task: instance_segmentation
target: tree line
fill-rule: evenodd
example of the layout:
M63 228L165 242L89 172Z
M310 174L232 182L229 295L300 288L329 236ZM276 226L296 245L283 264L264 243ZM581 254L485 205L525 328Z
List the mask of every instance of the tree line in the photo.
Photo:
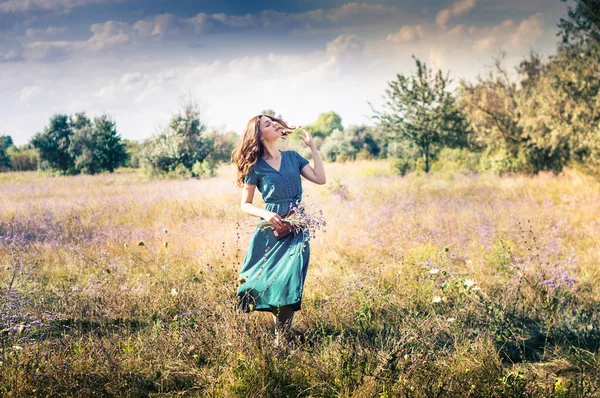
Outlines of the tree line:
M567 165L600 176L600 39L600 6L597 0L577 0L559 24L559 42L555 53L545 60L533 52L516 67L516 78L505 68L502 57L495 59L488 73L477 77L474 81L460 80L457 89L450 90L452 80L448 73L430 68L421 60L414 58L416 70L410 75L398 74L385 91L382 109L372 107L374 126L354 125L344 128L340 115L333 111L320 114L315 122L307 127L314 137L324 158L332 162L369 158L393 158L400 173L421 169L426 172L440 167L469 171L513 172L534 173L541 171L559 172ZM10 136L0 136L0 170L25 170L38 169L65 174L111 172L119 167L140 167L152 176L171 175L185 177L212 176L220 163L229 161L231 151L239 137L236 132L221 133L207 129L195 102L189 100L162 131L141 143L121 139L112 120L105 115L91 119L84 113L52 116L47 126L26 145L16 148ZM285 144L309 157L310 153L298 143L297 130ZM274 110L263 110L264 114L276 115Z

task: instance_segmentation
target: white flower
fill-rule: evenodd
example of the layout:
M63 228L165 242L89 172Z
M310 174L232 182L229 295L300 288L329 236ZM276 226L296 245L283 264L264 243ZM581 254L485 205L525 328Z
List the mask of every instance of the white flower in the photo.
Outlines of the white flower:
M431 268L429 271L430 274L435 274L439 273L439 269L435 268Z
M478 286L476 286L471 289L472 291L476 291L480 290L480 287Z
M11 347L13 348L12 349L16 351L19 351L24 349L20 346L16 345Z
M471 279L467 279L464 281L464 285L468 288L469 288L475 285L477 283L473 280Z
M468 259L464 262L467 264L471 264L472 262L472 260Z
M170 294L173 296L177 296L179 293L177 289L173 288L172 287Z
M442 300L443 299L439 296L434 296L432 302L435 303L440 303Z
M455 321L457 319L453 317L449 317L448 319L447 317L447 322L448 322L450 323Z

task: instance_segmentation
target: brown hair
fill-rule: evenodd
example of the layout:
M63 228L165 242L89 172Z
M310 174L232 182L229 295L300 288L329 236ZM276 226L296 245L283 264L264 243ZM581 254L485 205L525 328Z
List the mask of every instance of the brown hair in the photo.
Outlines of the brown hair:
M261 144L260 118L264 116L278 123L282 126L282 137L284 137L296 128L290 127L281 119L270 115L260 114L250 119L240 140L232 152L232 161L237 165L237 173L235 182L238 187L243 187L245 178L248 174L251 167L256 164L258 158L263 156L264 150L262 143Z

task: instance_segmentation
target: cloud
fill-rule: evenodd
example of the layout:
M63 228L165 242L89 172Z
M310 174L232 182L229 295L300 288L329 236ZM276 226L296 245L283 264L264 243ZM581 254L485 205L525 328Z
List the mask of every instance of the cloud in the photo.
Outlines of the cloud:
M143 77L143 75L139 72L135 72L131 73L127 73L122 76L119 82L125 85L132 85L137 83L141 81Z
M36 85L32 85L34 86L28 86L23 88L20 92L19 101L21 102L25 102L31 98L33 96L41 92L41 88Z
M389 34L386 38L387 41L394 43L409 43L417 41L424 37L424 30L422 25L406 25L401 28L398 32Z
M131 30L126 22L108 21L103 24L92 24L89 29L93 34L88 40L82 41L48 41L39 40L26 43L23 45L25 58L34 61L53 61L61 59L73 54L98 52L121 46L130 42L131 38Z
M476 4L476 0L461 0L454 3L450 8L441 10L438 13L436 17L436 24L439 26L445 26L451 18L462 15L474 8Z
M44 29L30 29L32 28L26 30L26 37L30 39L36 39L55 36L60 33L67 31L67 27L58 27L50 26Z
M160 38L176 34L180 29L182 19L178 19L174 14L165 13L167 14L161 14L149 19L137 21L133 26L133 30L138 36L147 38L154 37L160 37Z
M514 50L533 45L544 33L544 23L542 14L538 13L529 17L517 24L512 20L506 20L495 26L488 28L481 28L473 29L468 33L476 38L473 42L473 48L480 52L491 51L495 49Z
M238 29L291 30L308 29L318 29L376 24L380 24L386 21L395 21L406 15L398 8L374 4L356 3L348 3L336 8L328 9L319 9L298 13L290 13L272 10L265 10L254 14L236 15L199 13L192 18L188 18L184 21L191 25L197 33L205 33L220 26Z
M326 54L331 57L335 57L337 60L342 59L346 61L356 60L361 58L365 48L365 43L354 34L341 34L332 41L326 44Z
M85 42L84 46L91 48L97 51L118 46L129 43L131 30L127 23L112 21L108 21L103 24L93 24L90 26L93 36Z
M65 57L79 46L72 42L66 41L36 41L24 44L24 58L34 61L54 61Z
M405 25L399 31L388 34L385 40L386 44L376 43L375 47L383 47L379 49L379 53L388 52L390 47L402 52L406 51L406 46L417 46L432 48L437 48L444 53L448 50L466 49L480 53L490 52L495 50L518 51L537 42L544 35L544 23L543 14L537 13L519 22L508 19L489 27L480 27L471 25L459 24L449 29L445 26L439 26L438 21L433 25Z
M18 51L14 50L11 50L6 53L0 53L0 63L4 63L19 62L23 61L25 59L22 53Z
M5 0L0 3L0 13L22 13L32 11L49 11L54 10L65 11L69 11L73 8L94 4L109 3L120 1L121 0Z

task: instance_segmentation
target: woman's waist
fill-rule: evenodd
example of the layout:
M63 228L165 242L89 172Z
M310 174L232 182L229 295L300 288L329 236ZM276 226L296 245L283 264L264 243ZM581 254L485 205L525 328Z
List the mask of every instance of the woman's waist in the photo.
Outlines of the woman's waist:
M276 198L265 200L265 202L268 206L270 204L274 205L278 205L284 203L291 203L296 204L296 202L298 202L302 201L302 195L297 195L293 196L284 198Z

